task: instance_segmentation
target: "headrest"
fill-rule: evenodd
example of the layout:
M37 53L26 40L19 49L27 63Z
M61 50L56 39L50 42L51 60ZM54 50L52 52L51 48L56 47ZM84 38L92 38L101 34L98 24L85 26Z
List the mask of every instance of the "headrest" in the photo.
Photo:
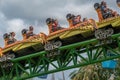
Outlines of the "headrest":
M96 10L100 8L100 4L99 3L95 3L94 6L94 7Z
M7 33L6 32L3 36L4 39L6 39L10 37L11 36Z
M22 34L26 34L28 30L27 29L23 29L21 32Z

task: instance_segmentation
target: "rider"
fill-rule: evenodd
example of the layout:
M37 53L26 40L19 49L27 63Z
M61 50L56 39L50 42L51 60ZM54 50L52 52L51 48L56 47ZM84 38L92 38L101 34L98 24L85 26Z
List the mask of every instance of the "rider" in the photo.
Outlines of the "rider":
M47 24L49 29L49 33L50 33L63 29L59 24L57 19L48 18L46 21Z
M27 39L27 34L28 30L26 29L22 29L21 34L22 32L23 40Z
M111 9L107 8L107 6L106 2L102 1L101 4L101 8L102 14L104 19L117 16L120 15L115 11L114 11Z
M33 32L34 29L32 25L31 27L30 25L29 30L28 29L24 29L21 31L23 38L23 40L30 38L30 37L35 35Z
M28 38L35 35L33 32L34 29L32 25L31 27L30 25L29 30L27 34L27 38Z
M107 5L105 1L102 1L101 4L101 11L104 19L108 18L109 16L108 12L107 14L108 10Z
M10 44L15 43L17 40L13 37L15 37L15 33L14 32L10 32L10 34L6 33L3 35L3 36L5 42L5 46L9 45Z
M5 46L9 45L8 44L8 42L10 38L10 35L7 33L6 33L3 35Z
M75 25L82 22L81 19L81 15L78 15L74 17L73 20L73 25Z
M107 7L107 5L105 1L102 1L101 4L101 9L103 13Z
M11 40L13 43L17 41L17 39L15 39L15 33L14 32L10 32Z
M74 25L73 24L75 16L73 14L69 13L66 15L66 18L69 23L69 27L73 27Z

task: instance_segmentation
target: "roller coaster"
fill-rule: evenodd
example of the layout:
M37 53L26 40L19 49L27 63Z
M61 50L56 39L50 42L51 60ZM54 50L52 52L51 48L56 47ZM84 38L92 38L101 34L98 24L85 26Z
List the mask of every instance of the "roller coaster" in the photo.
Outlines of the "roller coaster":
M115 59L120 57L120 17L118 13L113 12L113 14L107 14L103 15L103 13L101 9L101 5L99 3L95 3L94 7L98 15L99 21L100 22L97 22L93 19L89 19L84 22L80 22L76 24L73 23L73 19L76 17L72 14L67 14L66 18L69 23L69 27L67 28L57 27L55 31L52 31L52 26L55 20L48 18L46 21L47 24L49 29L49 34L47 35L41 32L41 33L37 35L33 35L29 38L28 39L26 34L27 34L25 29L22 30L23 40L21 41L16 41L9 44L6 43L5 47L1 48L0 49L0 79L3 80L24 80L30 78L60 71L79 67L84 66L108 60ZM4 36L5 43L8 40L8 36ZM113 56L107 56L108 52L112 52ZM26 74L25 76L21 74ZM52 65L52 69L50 68ZM82 62L79 61L83 60L82 61Z

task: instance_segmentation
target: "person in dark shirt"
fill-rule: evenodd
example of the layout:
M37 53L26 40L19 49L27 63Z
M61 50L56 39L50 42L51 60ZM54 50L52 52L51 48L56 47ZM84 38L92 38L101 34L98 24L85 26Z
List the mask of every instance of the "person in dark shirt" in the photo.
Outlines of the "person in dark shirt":
M32 25L31 27L30 25L29 30L27 33L27 38L28 38L35 35L33 32L34 29Z
M64 28L60 26L57 19L48 18L46 21L47 24L49 29L49 33L51 33L59 30L64 29Z
M81 19L81 15L78 15L74 17L73 20L73 25L75 25L82 22Z
M88 18L83 18L83 24L81 25L87 25L91 24Z
M87 18L83 18L83 22L87 22L89 20Z
M102 1L101 4L101 11L104 19L111 18L109 17L114 17L119 15L117 12L112 10L113 9L108 8L106 2Z
M103 16L103 20L104 19L108 18L107 9L107 5L105 1L102 1L100 7L101 7L101 11Z
M21 32L23 37L23 41L24 40L36 35L36 34L33 33L34 28L32 27L34 26L29 26L29 29L23 29Z
M15 39L15 33L14 32L10 32L10 34L6 33L3 35L3 37L5 42L5 46L9 45L10 44L14 43L18 40Z
M101 4L101 9L103 13L107 7L107 5L105 1L102 1Z
M10 32L11 41L13 42L13 43L17 41L17 39L15 39L15 33L14 32Z
M58 21L59 20L55 19L52 24L52 28L53 32L59 30L63 29L58 22Z

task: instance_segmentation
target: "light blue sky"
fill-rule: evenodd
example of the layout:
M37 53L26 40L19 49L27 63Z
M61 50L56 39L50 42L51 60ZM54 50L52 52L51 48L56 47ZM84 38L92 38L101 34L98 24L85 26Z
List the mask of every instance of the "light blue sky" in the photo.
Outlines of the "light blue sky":
M22 38L21 34L21 30L24 28L28 28L29 25L33 25L35 29L35 33L38 34L39 32L43 32L47 34L48 34L48 29L46 24L45 21L48 17L57 18L61 26L66 27L68 27L68 23L66 19L66 14L68 13L72 13L76 15L81 14L82 18L86 17L88 18L92 18L98 21L97 14L94 9L93 6L95 2L99 2L103 0L100 0L0 0L0 46L3 47L4 47L4 43L2 35L7 32L9 32L8 33L12 31L16 32L16 38L19 40L23 39ZM116 4L116 0L104 0L105 1L106 1L109 7L116 11L120 12L120 10L117 6ZM70 80L68 78L69 73L74 70L67 70L69 71L65 71L65 74L66 80ZM61 73L57 73L55 74L56 80L57 80L57 77L60 77ZM50 74L48 79L46 80L51 80ZM35 78L35 80L40 80L36 78Z

